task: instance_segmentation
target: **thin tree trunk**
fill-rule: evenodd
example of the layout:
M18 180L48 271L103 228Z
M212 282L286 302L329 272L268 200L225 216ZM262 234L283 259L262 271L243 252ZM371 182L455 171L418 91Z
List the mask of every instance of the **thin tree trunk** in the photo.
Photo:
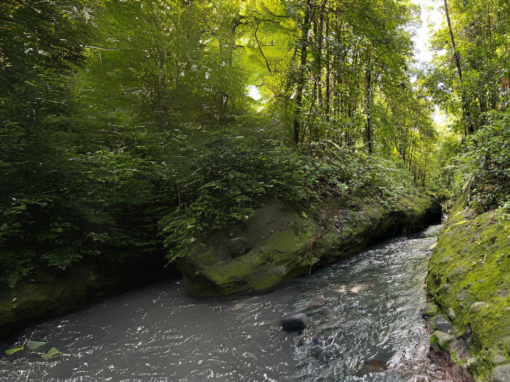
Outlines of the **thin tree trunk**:
M372 144L371 119L370 111L371 101L371 91L372 79L371 56L371 50L369 47L368 54L369 54L368 61L368 66L366 74L366 131L365 131L369 154L372 154L373 150Z
M444 0L445 12L451 40L452 47L454 52L454 60L456 64L459 78L461 86L462 100L464 116L465 123L467 127L468 133L471 134L474 132L473 124L471 120L471 116L469 108L469 102L465 93L463 86L463 78L461 65L460 60L460 55L457 51L452 27L449 13L448 4L447 0Z
M300 132L301 126L300 122L303 97L303 89L306 78L307 47L308 34L310 26L310 19L312 8L311 0L307 0L304 19L302 29L301 47L300 62L300 70L298 82L297 86L296 103L296 108L294 114L294 140L296 144L299 144L300 138Z
M329 32L329 15L327 15L326 22L326 31L327 43L326 47L327 51L326 56L326 98L325 108L326 118L327 122L330 122L330 96L331 98L330 91L331 91L330 86L330 55Z
M325 7L328 0L323 0L321 7L319 24L318 28L318 32L315 37L318 38L318 52L317 56L318 58L317 62L316 83L318 94L319 105L321 108L323 104L322 89L322 52L323 40L324 18Z

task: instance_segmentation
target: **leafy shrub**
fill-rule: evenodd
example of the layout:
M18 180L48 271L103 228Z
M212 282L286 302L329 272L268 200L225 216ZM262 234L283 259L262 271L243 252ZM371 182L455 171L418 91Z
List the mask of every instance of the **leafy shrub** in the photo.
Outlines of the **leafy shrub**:
M165 238L166 245L171 247L168 258L172 260L185 254L189 244L208 233L247 219L253 208L266 200L277 198L285 200L295 200L306 195L301 195L296 185L300 184L300 174L295 172L296 154L279 141L266 134L232 135L228 130L218 132L207 137L202 145L195 149L197 153L188 167L188 173L178 180L180 186L178 207L160 221L160 228Z
M348 206L350 196L374 197L391 209L402 195L415 192L412 176L406 169L398 167L394 162L377 157L371 157L340 147L329 141L316 143L309 155L300 155L269 135L261 133L235 136L226 131L221 131L208 138L195 156L186 176L180 180L187 194L177 208L160 221L160 229L165 238L165 244L170 248L168 257L170 261L187 253L191 243L215 231L248 219L254 208L266 201L276 198L287 201L300 201L308 204L313 208L325 197L343 198Z
M489 123L471 136L467 144L466 153L460 157L458 169L456 175L456 189L457 193L466 192L471 206L481 212L494 209L507 202L510 194L510 114L492 112L487 115Z

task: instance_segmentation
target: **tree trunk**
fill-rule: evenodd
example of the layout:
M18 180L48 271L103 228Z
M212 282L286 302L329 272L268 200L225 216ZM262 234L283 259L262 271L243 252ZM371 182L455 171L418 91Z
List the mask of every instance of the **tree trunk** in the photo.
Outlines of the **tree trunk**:
M307 49L308 34L310 26L310 19L312 8L311 0L307 0L304 19L302 27L301 49L300 60L300 72L297 86L296 105L294 115L294 142L299 145L301 124L300 122L303 97L303 89L306 78Z
M321 8L318 28L318 32L315 37L318 38L317 55L316 82L316 84L318 95L319 106L322 107L323 103L322 88L322 54L323 40L324 18L325 7L328 0L322 0Z
M449 12L447 0L444 0L445 11L451 40L452 47L454 52L454 60L457 67L458 74L461 86L462 99L463 109L464 118L468 133L471 134L474 132L473 124L471 120L471 116L469 108L469 102L463 88L463 79L461 66L460 59L460 55L457 51L452 27Z
M369 54L368 61L368 66L366 72L366 122L365 131L369 154L372 154L373 150L372 144L371 119L370 111L371 101L371 91L372 79L371 56L371 50L369 47L368 54Z
M326 22L326 37L328 38L326 47L327 51L326 56L326 92L325 97L326 99L325 104L325 108L326 118L327 122L330 122L330 96L331 98L330 91L331 91L330 86L330 55L329 32L329 15L327 15Z

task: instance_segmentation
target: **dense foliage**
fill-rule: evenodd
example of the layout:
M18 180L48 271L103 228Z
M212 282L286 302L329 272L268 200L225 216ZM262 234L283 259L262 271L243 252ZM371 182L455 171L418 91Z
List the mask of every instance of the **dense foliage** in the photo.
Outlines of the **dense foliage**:
M504 1L494 0L485 1L477 0L446 0L442 9L449 20L434 36L432 44L436 52L435 59L424 82L435 102L441 106L451 117L451 131L464 139L451 140L444 147L443 152L447 153L443 181L448 184L452 183L457 194L466 193L472 206L481 212L496 208L508 202L508 170L510 165L508 147L508 131L510 78L509 73L510 52L508 48L510 4Z
M506 211L510 207L509 203L510 189L510 123L508 114L491 113L487 115L488 124L484 128L477 130L469 140L467 146L467 153L458 159L459 165L457 173L457 187L459 192L467 192L472 206L481 212L497 208L501 205Z
M349 207L351 196L371 197L392 208L400 195L416 193L416 186L429 186L438 162L434 158L437 138L430 115L432 108L419 82L411 82L412 43L409 28L417 17L415 6L391 0L322 1L238 0L217 2L164 0L136 1L44 0L7 0L0 3L0 170L4 187L0 189L0 280L11 285L41 267L66 269L80 261L106 264L141 257L174 259L185 254L190 243L212 231L245 219L257 205L274 198L315 206L325 197L337 197Z

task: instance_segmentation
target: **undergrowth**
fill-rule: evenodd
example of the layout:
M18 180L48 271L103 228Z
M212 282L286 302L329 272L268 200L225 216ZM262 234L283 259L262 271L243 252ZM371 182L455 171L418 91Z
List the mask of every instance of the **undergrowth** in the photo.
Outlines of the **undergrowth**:
M255 207L276 198L289 202L299 202L308 205L313 211L324 198L334 197L347 207L353 205L352 196L370 197L392 210L402 195L411 195L417 192L409 172L392 161L342 148L330 141L316 142L308 155L300 155L269 135L243 136L233 136L222 132L210 137L195 157L182 182L188 186L190 195L160 221L160 231L169 250L169 261L186 254L192 243L216 231L248 219ZM195 185L195 189L190 189L189 185Z

